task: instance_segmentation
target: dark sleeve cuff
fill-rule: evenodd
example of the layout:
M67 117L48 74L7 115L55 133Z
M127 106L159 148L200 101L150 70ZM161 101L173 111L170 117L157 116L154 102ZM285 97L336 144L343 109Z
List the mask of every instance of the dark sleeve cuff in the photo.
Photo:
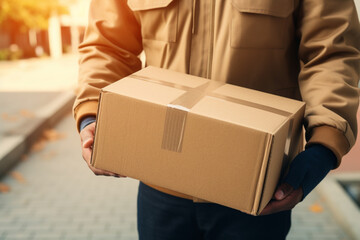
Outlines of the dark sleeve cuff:
M335 155L331 150L324 146L319 144L314 144L307 147L306 150L299 154L293 161L290 166L289 172L283 181L289 184L295 189L302 187L303 191L303 199L315 188L328 173L328 172L336 167L337 163L337 159Z
M335 155L337 159L336 169L339 165L340 165L342 157L350 150L350 145L345 136L344 133L333 127L324 125L322 126L316 127L312 129L310 134L311 136L306 146L308 147L312 145L321 145L327 148L332 151Z
M92 116L88 116L90 117L85 117L82 121L81 119L80 127L80 131L81 131L88 125L96 121L96 117Z

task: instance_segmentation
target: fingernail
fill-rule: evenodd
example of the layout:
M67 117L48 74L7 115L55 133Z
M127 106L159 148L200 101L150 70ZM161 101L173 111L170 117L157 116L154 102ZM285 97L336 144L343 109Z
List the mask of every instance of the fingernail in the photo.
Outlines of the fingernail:
M88 144L88 142L92 139L87 139L83 141L83 147L85 148Z
M282 200L284 196L284 192L282 190L278 190L275 195L276 199Z

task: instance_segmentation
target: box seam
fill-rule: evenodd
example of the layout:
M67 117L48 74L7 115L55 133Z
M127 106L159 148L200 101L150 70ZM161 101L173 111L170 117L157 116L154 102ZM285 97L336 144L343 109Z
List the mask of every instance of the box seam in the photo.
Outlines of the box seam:
M96 116L96 122L94 134L94 140L93 145L94 147L98 141L98 138L96 134L99 124L98 125L102 109L101 108L102 103L101 100L102 96L105 92L102 88L100 91L99 97L99 101L97 113L99 113ZM93 147L93 151L91 153L90 165L95 166L96 153L95 150L96 149L98 148Z
M267 133L266 136L266 145L265 143L266 149L263 154L262 164L260 170L255 196L251 213L257 215L258 215L258 212L259 208L263 195L263 189L265 185L264 180L265 182L267 171L267 169L269 162L274 136L273 134Z

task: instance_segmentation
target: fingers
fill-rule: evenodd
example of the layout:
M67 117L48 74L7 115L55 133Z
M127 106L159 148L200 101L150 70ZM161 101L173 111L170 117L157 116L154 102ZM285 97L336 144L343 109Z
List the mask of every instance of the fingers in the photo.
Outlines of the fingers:
M92 123L87 126L80 132L80 136L83 149L84 148L89 148L93 144L94 138L95 127L95 123L96 122Z
M275 190L274 198L277 200L283 200L285 198L294 190L292 186L287 183L282 183L279 187L278 185L276 192Z
M94 122L85 127L80 133L81 142L82 146L82 155L84 159L88 164L89 166L90 162L92 149L92 145L94 140L95 124L95 122Z
M82 144L82 147L85 148L92 148L92 145L94 141L93 138L88 138L84 140Z
M269 202L268 204L263 210L260 215L265 215L272 214L278 212L292 209L296 204L300 202L303 193L301 188L294 190L292 190L284 189L284 197L286 193L286 190L288 194L281 200L276 200L276 199Z
M95 175L100 176L98 175L110 176L119 178L122 177L126 177L109 171L98 169L90 165L88 165L91 170L92 170Z
M98 169L92 166L90 162L91 156L91 151L93 151L89 148L83 148L83 157L86 162L88 166L92 171L95 175L101 175L117 177L126 177L109 171Z
M89 166L90 164L91 157L92 151L92 149L90 148L84 148L83 146L82 150L82 154L83 158L86 162Z
M126 177L109 171L98 169L92 166L90 162L91 162L92 146L94 141L95 123L96 122L94 122L85 127L80 133L80 135L82 146L82 155L88 166L92 171L95 175L101 175L117 177Z
M126 177L127 176L120 175L109 171L98 169L90 165L88 165L91 170L92 170L95 175L100 176L98 175L110 176L118 178L122 177Z

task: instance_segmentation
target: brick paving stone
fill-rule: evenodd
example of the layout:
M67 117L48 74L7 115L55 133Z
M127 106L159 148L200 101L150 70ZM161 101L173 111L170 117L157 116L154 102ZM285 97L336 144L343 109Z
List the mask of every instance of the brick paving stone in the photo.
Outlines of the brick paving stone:
M4 225L5 224L13 224L15 222L15 218L13 218L15 217L11 218L7 216L9 215L5 214L5 210L4 212L0 211L0 216L6 216L6 218L0 218L0 226Z
M306 236L299 236L301 235L297 236L297 234L295 237L295 235L290 238L293 240L306 240L310 239Z
M341 236L337 235L321 234L313 234L312 237L312 239L323 240L336 240L347 239L345 238L341 238Z
M33 234L29 232L19 232L15 233L11 233L5 234L5 238L3 239L8 240L32 240L33 238Z
M129 233L126 233L121 235L121 240L136 240L138 239L138 235L137 232L133 232Z
M98 221L99 220L94 217L90 217L78 216L80 217L74 216L74 218L72 220L74 224L87 224L91 223L98 222Z
M116 239L120 238L120 233L114 232L98 231L100 232L96 232L90 233L90 238L93 239Z
M89 240L90 238L88 236L84 237L80 236L67 236L62 239L63 240Z
M19 224L4 224L0 225L0 232L3 233L14 233L14 234L22 231L23 229L23 225Z
M51 226L51 230L52 229L56 231L63 232L76 232L81 231L82 227L81 229L81 224L75 224L63 223L61 224L54 224Z
M31 232L36 232L49 231L53 228L51 226L47 224L43 224L35 223L34 224L30 223L31 224L25 224L23 228L23 230L25 230Z
M69 231L64 233L63 238L65 240L80 240L85 239L83 240L87 239L86 240L90 239L90 234L85 232L73 232Z
M48 231L46 232L36 232L34 235L34 240L59 240L63 239L63 234L60 232L52 231Z
M51 218L47 218L46 221L50 224L54 225L58 224L62 224L64 223L70 225L68 224L72 224L74 223L74 219L71 218L71 216L62 216L59 215L55 216Z
M103 223L92 223L90 224L82 225L81 227L81 231L84 232L96 233L101 232L105 232L107 228L105 224Z
M126 231L132 231L137 230L136 227L136 219L132 220L134 221L128 222L122 222L124 221L111 223L107 226L106 230L107 229L113 231L119 231L117 230Z

